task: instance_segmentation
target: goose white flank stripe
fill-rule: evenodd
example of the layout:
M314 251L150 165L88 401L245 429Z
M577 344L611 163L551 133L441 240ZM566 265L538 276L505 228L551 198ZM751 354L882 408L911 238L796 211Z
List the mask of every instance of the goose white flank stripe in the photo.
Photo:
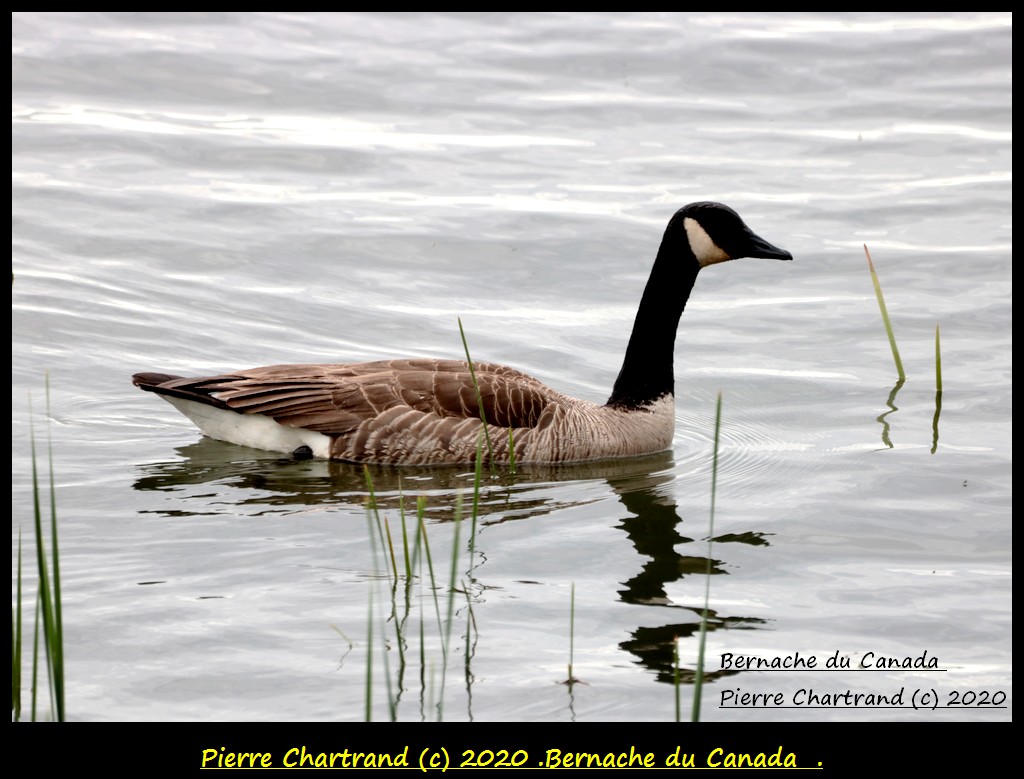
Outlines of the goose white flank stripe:
M709 265L744 257L790 260L793 256L754 234L731 208L711 201L685 205L670 219L638 309L622 366L607 404L601 405L563 395L523 372L501 365L474 361L479 398L466 362L457 360L400 359L351 364L294 364L248 369L218 376L189 378L157 373L138 373L132 378L135 386L161 395L210 437L255 448L344 461L409 465L471 463L484 425L480 418L481 399L495 461L509 461L511 445L518 463L573 462L636 456L664 450L671 446L674 426L673 352L678 323L699 271Z

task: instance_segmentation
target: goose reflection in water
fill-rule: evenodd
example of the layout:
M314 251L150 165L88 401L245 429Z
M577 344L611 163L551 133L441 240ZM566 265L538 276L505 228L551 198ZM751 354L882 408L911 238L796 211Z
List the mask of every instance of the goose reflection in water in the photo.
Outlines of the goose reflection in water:
M675 464L670 451L629 460L520 468L515 475L485 476L480 496L474 560L461 578L475 602L488 585L485 559L498 553L486 548L494 533L488 527L513 521L536 520L549 514L605 501L609 493L556 488L561 484L604 481L626 511L617 526L624 531L641 559L635 574L621 582L617 593L622 603L667 610L672 620L653 626L638 626L618 646L656 674L657 680L672 684L674 674L673 647L675 640L697 639L703 610L704 578L709 567L706 551L706 515L688 521L693 534L681 534L684 523L674 498ZM250 516L284 515L298 519L337 510L340 505L363 507L370 497L363 465L321 460L300 461L253 451L253 458L233 461L225 455L225 447L237 457L238 447L206 439L177 449L181 460L143 465L134 486L139 491L175 492L175 503L149 512L201 522L211 515ZM439 467L412 471L388 466L368 466L378 510L383 514L414 511L416 496L426 495L426 518L430 524L454 522L457 510L467 515L475 474L468 468ZM708 614L708 630L758 628L766 623L763 619L711 609ZM713 549L725 551L728 544L769 545L764 533L752 532L716 536ZM666 586L692 577L685 604L667 595ZM710 560L712 577L730 573L722 559ZM695 670L681 667L681 682L691 683ZM737 673L708 670L705 679ZM210 501L211 485L220 492L217 501ZM194 513L188 509L193 499L197 504Z

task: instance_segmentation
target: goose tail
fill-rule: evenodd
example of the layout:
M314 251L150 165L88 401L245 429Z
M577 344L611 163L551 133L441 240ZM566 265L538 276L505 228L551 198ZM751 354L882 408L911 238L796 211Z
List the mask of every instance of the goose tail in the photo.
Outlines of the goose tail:
M170 374L151 372L141 372L133 375L132 380L134 385L146 391L152 391L159 392L158 386L166 382L184 378L180 376Z

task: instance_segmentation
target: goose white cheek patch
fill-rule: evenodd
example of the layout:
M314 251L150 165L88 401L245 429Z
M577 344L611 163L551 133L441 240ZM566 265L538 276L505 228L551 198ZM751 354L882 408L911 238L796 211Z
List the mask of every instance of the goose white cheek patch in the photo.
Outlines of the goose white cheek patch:
M687 216L683 222L691 249L701 267L733 259L716 244L696 220Z

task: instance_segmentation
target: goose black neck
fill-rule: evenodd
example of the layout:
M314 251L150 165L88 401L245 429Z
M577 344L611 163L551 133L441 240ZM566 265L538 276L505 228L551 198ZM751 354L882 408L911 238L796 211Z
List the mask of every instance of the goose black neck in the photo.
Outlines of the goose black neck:
M674 347L678 323L694 284L700 267L689 246L684 230L670 227L664 237L640 303L621 369L606 405L625 410L642 409L664 396L674 394Z

